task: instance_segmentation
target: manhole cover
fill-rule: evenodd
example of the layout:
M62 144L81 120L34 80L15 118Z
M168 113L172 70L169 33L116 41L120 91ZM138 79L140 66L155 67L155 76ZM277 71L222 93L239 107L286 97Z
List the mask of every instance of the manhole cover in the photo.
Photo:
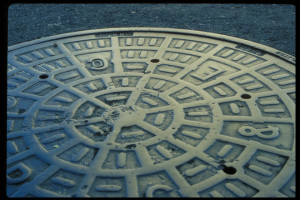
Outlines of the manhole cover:
M295 197L295 58L277 50L255 43L222 35L202 32L172 29L144 28L122 28L86 31L45 38L10 47L8 53L7 92L7 195L23 197L61 197L65 196L88 197L233 197Z

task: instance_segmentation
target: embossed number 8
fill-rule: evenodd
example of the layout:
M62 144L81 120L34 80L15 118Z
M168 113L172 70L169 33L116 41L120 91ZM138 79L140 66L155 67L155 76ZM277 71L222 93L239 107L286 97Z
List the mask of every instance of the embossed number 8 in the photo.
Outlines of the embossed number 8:
M255 135L263 139L273 139L277 137L278 137L279 133L279 129L277 127L273 127L269 125L268 124L268 128L261 129L257 129L253 127L249 126L244 126L238 129L238 131L241 135L246 136L255 136ZM271 134L262 134L266 132L271 132Z

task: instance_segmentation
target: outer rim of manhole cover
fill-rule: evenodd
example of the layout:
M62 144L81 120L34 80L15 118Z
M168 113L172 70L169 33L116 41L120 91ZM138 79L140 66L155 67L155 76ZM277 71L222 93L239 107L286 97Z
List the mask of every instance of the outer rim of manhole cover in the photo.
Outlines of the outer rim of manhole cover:
M183 34L194 35L214 38L227 41L244 44L253 48L256 49L262 50L286 60L295 64L295 57L284 52L268 46L262 44L247 40L239 38L221 34L209 32L200 31L196 30L192 30L173 28L167 28L145 27L126 27L122 28L115 28L97 29L80 31L61 34L45 37L38 39L30 41L25 42L8 47L8 51L14 50L16 49L35 44L52 40L62 39L63 38L76 36L83 35L101 33L124 32L128 31L132 32L132 31L155 32L178 33Z
M35 40L8 47L7 148L7 196L62 197L66 196L89 197L141 197L145 196L170 197L270 197L295 196L295 57L270 47L243 39L207 32L168 28L138 27L140 28L116 28L89 30L56 35Z

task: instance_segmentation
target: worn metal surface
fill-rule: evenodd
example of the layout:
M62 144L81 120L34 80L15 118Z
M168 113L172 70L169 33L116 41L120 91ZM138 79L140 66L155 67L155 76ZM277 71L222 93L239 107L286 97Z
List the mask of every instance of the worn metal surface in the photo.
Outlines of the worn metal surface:
M295 196L295 58L278 50L245 40L211 33L178 29L148 28L116 28L69 33L41 39L9 47L8 57L7 136L7 196L57 197L61 196L94 197L142 197L146 196L169 197L268 197Z

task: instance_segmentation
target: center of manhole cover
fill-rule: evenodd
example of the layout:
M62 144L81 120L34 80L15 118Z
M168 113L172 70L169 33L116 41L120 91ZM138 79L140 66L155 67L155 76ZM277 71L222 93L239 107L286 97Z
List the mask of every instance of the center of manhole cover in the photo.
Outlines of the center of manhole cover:
M189 84L184 81L169 78L156 74L150 74L146 76L139 74L129 75L125 75L121 73L113 73L112 77L109 75L99 76L93 81L102 81L109 78L113 84L109 84L100 92L93 94L93 98L86 98L86 100L77 101L81 105L76 105L77 109L71 119L66 121L78 129L80 133L87 137L85 141L113 144L126 148L129 142L133 146L145 144L141 142L151 139L152 144L168 139L168 137L176 133L183 131L187 137L196 139L202 137L199 133L193 133L192 128L197 131L197 125L204 129L214 123L214 129L221 125L221 120L218 120L218 111L220 108L214 103L212 98L202 89ZM91 83L91 77L87 80L80 84L90 87ZM182 127L185 124L191 124L190 128ZM71 114L75 111L71 109ZM150 141L147 141L149 147ZM195 122L195 126L191 125ZM119 144L127 144L123 146Z
M295 196L295 74L294 57L264 46L240 39L210 33L169 29L140 29L113 29L88 31L61 35L38 40L10 47L8 52L7 115L7 195L25 197L177 197L254 197Z

